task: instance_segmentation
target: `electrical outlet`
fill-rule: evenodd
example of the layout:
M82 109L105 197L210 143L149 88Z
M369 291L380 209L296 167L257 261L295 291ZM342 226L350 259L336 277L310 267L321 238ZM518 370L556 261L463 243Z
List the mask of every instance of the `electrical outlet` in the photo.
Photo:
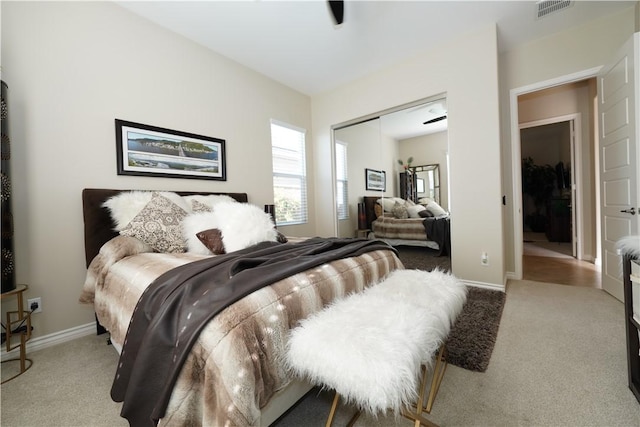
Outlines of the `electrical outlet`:
M484 266L488 266L489 264L489 258L487 253L485 252L484 251L481 255L481 265Z
M41 297L36 297L38 298L32 298L27 300L27 310L30 311L32 310L32 306L35 304L37 307L33 312L33 313L37 313L42 312L42 306Z

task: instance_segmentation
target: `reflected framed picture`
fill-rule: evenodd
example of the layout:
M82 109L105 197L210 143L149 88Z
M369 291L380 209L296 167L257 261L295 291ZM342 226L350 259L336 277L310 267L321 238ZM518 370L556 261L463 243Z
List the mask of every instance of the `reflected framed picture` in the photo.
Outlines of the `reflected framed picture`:
M127 175L216 180L226 181L225 148L225 140L221 139L116 119L115 123L116 131L117 168L118 175Z
M381 191L386 191L386 175L385 171L365 168L365 174L366 190Z

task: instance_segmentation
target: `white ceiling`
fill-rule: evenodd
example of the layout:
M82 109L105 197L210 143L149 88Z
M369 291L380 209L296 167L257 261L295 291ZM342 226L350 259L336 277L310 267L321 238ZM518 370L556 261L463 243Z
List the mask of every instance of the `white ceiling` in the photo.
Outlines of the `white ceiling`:
M166 28L305 94L312 95L332 89L433 48L437 45L493 23L497 23L499 51L503 52L528 42L633 6L636 1L573 1L570 7L540 19L536 18L536 1L371 1L345 0L343 25L335 26L325 0L183 1L116 1L122 6ZM380 130L397 140L447 130L447 119L426 127L422 122L442 114L434 114L431 108L414 108L385 117ZM446 99L441 106L446 111Z
M345 1L345 16L343 25L335 27L325 0L274 1L266 0L237 1L116 1L120 5L162 26L301 92L310 95L326 91L428 50L441 43L495 22L498 29L498 43L500 51L506 51L527 42L633 6L636 1L574 1L570 7L541 19L536 19L536 1Z
M446 98L433 101L430 101L424 104L389 113L381 117L380 132L397 140L401 140L418 136L446 131L448 127ZM423 122L433 119L439 118L444 117L446 119L427 125Z

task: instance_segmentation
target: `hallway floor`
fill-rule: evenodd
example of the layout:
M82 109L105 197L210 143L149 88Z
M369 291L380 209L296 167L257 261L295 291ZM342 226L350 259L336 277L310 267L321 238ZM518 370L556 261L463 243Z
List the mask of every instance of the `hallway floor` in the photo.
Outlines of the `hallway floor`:
M548 242L543 233L535 233L525 232L524 236L523 265L523 279L544 282L586 287L601 288L601 280L599 267L592 263L575 259L571 254L571 243Z

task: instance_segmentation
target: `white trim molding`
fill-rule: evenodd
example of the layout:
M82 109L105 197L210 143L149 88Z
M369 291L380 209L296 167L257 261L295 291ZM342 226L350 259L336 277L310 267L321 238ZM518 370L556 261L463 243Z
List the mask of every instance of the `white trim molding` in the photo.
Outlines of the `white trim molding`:
M465 285L480 288L491 290L495 291L506 292L506 286L504 285L492 284L494 283L479 282L466 280L462 280L462 281Z
M96 334L96 324L93 322L65 330L29 340L26 344L26 349L27 357L30 351L31 352L47 348L93 334ZM3 344L3 348L0 354L0 358L3 362L8 359L19 357L19 348L14 348L11 352L6 352L6 348Z
M511 168L513 184L512 191L512 198L513 202L512 209L513 220L514 256L514 272L507 272L507 276L517 280L522 279L523 271L522 261L523 251L522 208L521 185L522 187L521 166L520 125L518 119L518 97L521 95L565 84L596 77L603 66L600 66L547 80L516 88L510 90L510 121L511 143Z

